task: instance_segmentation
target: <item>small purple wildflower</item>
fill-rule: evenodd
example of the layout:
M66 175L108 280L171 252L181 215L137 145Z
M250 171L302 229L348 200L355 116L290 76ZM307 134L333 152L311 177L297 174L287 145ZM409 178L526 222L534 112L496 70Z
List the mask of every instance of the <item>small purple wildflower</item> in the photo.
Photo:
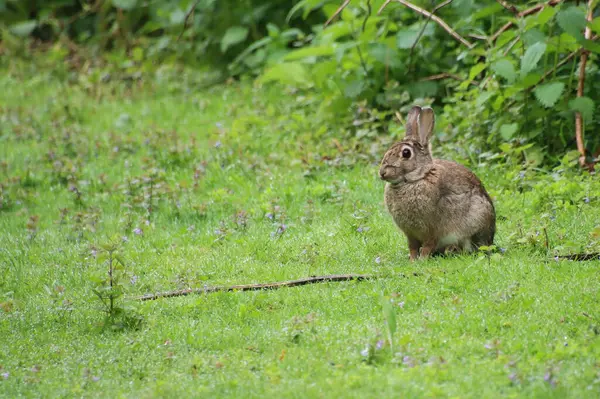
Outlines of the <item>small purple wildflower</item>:
M188 232L191 232L195 230L195 226L194 225L190 225L187 229Z
M490 343L486 343L484 346L484 348L485 348L489 350L493 349L493 347Z
M512 372L514 373L511 373L508 377L513 383L518 382L518 376L516 372Z
M363 226L357 228L357 232L361 233L365 232L369 230L369 227L361 227Z
M1 374L0 375L1 375L4 380L5 378L5 380L9 378L10 374L9 372L5 372Z
M405 303L406 302L402 301L397 304L400 308L401 308L403 309L405 304Z
M375 263L379 264L381 263L381 259L378 255L375 259Z
M414 359L413 359L409 356L404 356L402 360L402 363L406 366L411 368L416 366L415 365Z
M149 226L150 225L150 221L149 220L145 220L145 222L144 222L146 226Z
M221 129L223 126L224 125L220 122L216 122L215 125L217 128Z
M92 249L91 252L91 256L95 258L97 255L97 251L96 249Z
M218 141L214 144L215 149L216 148L220 148L222 145L222 144L220 140Z
M380 350L381 349L382 349L384 344L384 340L378 340L376 344L376 349Z
M268 219L273 220L274 217L272 213L268 213L265 215Z
M138 228L135 228L133 231L134 234L138 235L142 235L143 233L142 229Z
M559 257L557 255L556 257L555 255L554 260L558 262L559 261Z
M130 280L131 285L135 285L138 279L138 276L137 275L133 275Z
M589 203L590 202L590 198L589 197L585 197L584 199L584 203Z
M92 381L97 382L100 380L100 377L96 376L93 376L92 379Z

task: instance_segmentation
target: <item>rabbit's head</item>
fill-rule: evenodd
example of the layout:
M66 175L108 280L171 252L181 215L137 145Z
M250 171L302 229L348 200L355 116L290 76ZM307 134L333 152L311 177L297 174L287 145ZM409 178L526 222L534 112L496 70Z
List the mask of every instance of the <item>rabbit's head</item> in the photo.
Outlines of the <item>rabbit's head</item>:
M396 184L416 181L422 179L432 166L432 159L429 146L429 141L433 132L435 121L433 109L429 107L422 108L418 106L414 106L408 113L406 127L406 133L403 140L394 144L385 154L381 163L379 174L381 179L392 184Z

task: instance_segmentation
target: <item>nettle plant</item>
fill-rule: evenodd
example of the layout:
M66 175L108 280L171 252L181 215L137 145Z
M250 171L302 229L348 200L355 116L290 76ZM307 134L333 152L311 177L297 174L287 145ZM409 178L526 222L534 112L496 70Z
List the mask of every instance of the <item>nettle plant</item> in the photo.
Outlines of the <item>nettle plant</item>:
M595 11L598 1L532 1L515 4L499 0L414 1L354 0L342 2L341 6L313 0L304 0L291 10L290 14L304 12L304 16L320 11L329 17L329 24L315 26L302 47L292 49L271 60L260 79L262 83L276 81L314 91L322 98L322 112L338 116L347 114L351 104L365 101L371 107L403 111L413 104L432 104L441 110L439 129L441 140L466 148L467 138L472 147L493 149L496 154L512 152L517 148L523 160L534 166L561 157L570 150L578 150L581 165L593 165L600 152L600 137L584 133L596 131L600 126L597 109L600 98L600 79L596 61L599 53L600 18Z

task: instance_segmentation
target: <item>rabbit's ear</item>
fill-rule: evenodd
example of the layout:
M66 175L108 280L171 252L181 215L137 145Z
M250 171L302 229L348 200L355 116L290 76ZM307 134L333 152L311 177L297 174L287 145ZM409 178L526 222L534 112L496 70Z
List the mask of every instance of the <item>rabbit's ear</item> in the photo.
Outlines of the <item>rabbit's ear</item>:
M433 109L430 107L424 107L421 111L419 115L418 122L418 129L419 135L418 139L421 144L425 146L428 146L430 138L432 136L435 123L435 117Z
M408 138L418 140L419 138L418 128L419 115L422 110L419 106L412 107L407 116L406 129L405 138Z

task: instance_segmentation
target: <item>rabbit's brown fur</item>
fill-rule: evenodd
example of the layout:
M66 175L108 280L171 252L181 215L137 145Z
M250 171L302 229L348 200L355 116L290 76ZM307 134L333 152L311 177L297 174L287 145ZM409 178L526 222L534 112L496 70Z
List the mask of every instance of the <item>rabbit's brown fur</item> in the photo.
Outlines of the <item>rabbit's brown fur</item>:
M435 252L443 252L453 249L468 251L480 246L490 246L493 242L495 231L495 211L491 199L479 179L466 167L451 161L432 158L429 147L429 139L433 133L434 120L433 109L427 108L413 107L408 115L406 137L388 150L383 158L380 170L380 177L387 182L385 189L385 203L395 222L407 237L411 261L420 256L425 257Z

